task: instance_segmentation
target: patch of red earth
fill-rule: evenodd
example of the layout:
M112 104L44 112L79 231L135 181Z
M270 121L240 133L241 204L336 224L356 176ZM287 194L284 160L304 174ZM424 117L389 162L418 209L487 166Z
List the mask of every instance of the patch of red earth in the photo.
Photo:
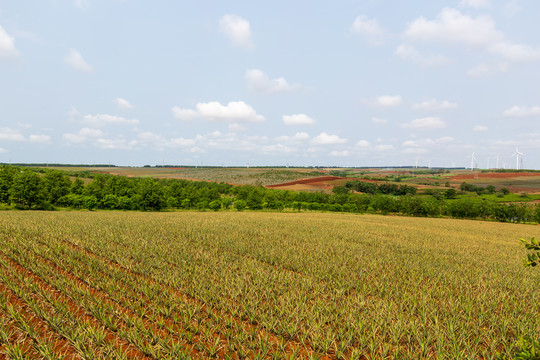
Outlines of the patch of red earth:
M451 179L454 180L464 180L468 179L470 180L478 178L495 179L507 178L528 177L540 177L540 173L532 172L504 172L500 173L489 173L469 174L452 176Z
M335 185L328 182L332 181L341 180L345 180L349 181L358 180L366 182L376 183L379 181L370 179L350 178L334 176L325 176L323 177L318 177L298 180L290 182L278 184L268 185L267 184L266 188L275 188L291 186L296 185L310 185L323 188L331 188Z

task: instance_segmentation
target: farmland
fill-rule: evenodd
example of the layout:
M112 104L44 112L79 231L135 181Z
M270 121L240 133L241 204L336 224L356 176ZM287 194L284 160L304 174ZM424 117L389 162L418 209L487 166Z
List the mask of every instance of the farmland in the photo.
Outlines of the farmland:
M540 335L538 316L540 309L539 273L520 265L524 253L518 238L540 237L539 226L460 220L321 213L197 212L143 213L67 211L43 212L3 211L0 222L0 353L15 358L24 352L28 358L107 358L130 359L222 358L237 359L290 358L353 359L386 358L459 359L494 358L497 352L508 355L514 350L517 337L524 334Z

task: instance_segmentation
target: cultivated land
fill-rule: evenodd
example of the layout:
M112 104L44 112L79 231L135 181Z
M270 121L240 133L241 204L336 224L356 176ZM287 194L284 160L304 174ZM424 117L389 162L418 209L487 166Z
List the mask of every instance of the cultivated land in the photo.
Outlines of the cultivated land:
M78 167L62 166L53 168L66 171L86 171L133 177L141 177L198 180L221 182L237 185L256 185L269 186L276 189L315 192L320 191L329 193L334 186L343 186L348 180L358 179L380 183L394 183L400 185L416 186L419 190L432 189L444 190L449 187L458 188L464 182L483 187L493 185L498 190L504 187L515 193L540 194L540 172L488 172L464 170L410 169L355 169L345 168L341 169L331 168L264 168L190 167Z
M540 305L539 272L521 267L521 258L525 253L518 238L540 237L540 226L458 220L319 213L203 212L146 213L142 212L38 212L4 211L0 219L0 351L10 355L22 350L31 358L54 354L68 358L229 358L233 359L312 358L491 359L498 352L510 355L520 334L540 335Z

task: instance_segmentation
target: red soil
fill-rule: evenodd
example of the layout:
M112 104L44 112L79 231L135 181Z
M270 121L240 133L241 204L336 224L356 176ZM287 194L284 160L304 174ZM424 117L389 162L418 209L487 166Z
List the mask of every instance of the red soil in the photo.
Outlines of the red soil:
M288 186L300 184L308 184L319 183L329 181L345 179L346 178L334 176L323 176L325 177L320 177L305 179L298 180L290 182L278 184L270 185L265 186L268 188L270 188Z

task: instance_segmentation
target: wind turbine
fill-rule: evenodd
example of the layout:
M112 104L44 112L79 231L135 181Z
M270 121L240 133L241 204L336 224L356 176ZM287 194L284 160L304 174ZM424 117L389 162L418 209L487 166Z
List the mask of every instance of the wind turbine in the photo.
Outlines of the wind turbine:
M471 171L475 170L474 169L475 160L476 160L475 156L475 152L474 152L470 155L471 159Z
M496 169L499 169L499 155L497 155L496 160Z
M516 152L511 156L516 156L516 170L519 170L519 157L520 155L523 156L526 154L519 152L518 147L517 145L516 147Z

